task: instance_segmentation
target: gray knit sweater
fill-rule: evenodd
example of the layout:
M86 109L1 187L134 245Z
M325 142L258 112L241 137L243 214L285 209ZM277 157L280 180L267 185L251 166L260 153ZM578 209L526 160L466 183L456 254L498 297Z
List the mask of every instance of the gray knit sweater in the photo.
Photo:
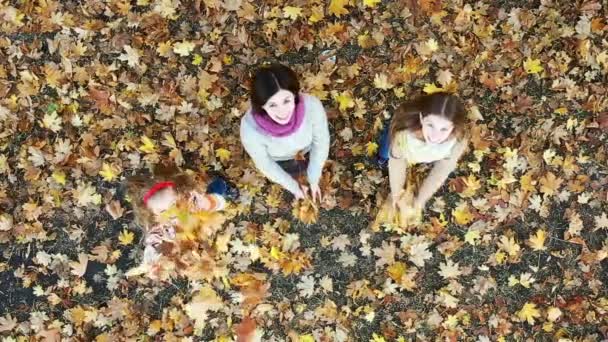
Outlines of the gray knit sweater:
M304 101L305 112L303 122L296 132L284 137L275 137L261 130L256 123L250 109L244 116L241 121L240 135L243 146L254 162L257 169L269 179L274 182L279 184L292 193L296 193L299 187L297 182L285 171L276 162L293 159L299 151L309 152L309 165L307 171L308 180L310 184L318 184L320 179L323 166L328 156L330 139L326 113L320 100L312 95L302 94L300 100Z

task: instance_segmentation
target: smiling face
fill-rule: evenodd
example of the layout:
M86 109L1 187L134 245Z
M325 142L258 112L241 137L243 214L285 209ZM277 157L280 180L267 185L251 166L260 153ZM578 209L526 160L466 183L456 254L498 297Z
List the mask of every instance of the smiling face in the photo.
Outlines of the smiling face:
M450 136L454 128L453 122L443 116L438 115L434 114L430 114L420 119L422 127L422 131L424 138L427 143L434 144L439 144L447 140Z
M289 122L293 115L295 110L295 95L291 92L287 90L281 89L273 95L267 101L262 107L268 114L272 120L280 124L285 124Z

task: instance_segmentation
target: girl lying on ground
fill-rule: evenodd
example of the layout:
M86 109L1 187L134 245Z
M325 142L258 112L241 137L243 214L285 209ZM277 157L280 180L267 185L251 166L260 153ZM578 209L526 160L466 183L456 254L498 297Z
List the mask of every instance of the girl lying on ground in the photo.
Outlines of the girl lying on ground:
M305 170L313 201L322 197L319 185L323 167L328 155L330 139L326 113L320 100L311 95L301 93L296 73L286 66L275 64L257 70L253 79L251 93L251 108L242 118L240 131L241 141L246 151L252 159L257 169L269 179L291 192L298 200L307 196L307 188L300 186L297 180ZM303 152L304 158L297 157Z
M205 175L182 172L178 168L171 166L155 166L152 175L138 174L127 179L127 193L132 204L136 222L143 230L144 257L141 265L148 266L155 264L164 253L169 254L173 251L176 236L179 232L177 228L178 220L171 210L179 206L184 206L193 211L200 211L211 212L221 210L225 207L226 199L234 200L238 195L238 189L218 175L210 183Z
M390 199L386 204L384 208L392 219L393 213L399 210L401 219L414 218L419 218L427 202L444 183L451 172L455 169L460 158L466 150L468 142L465 132L466 118L466 111L461 101L456 96L444 93L429 94L405 103L398 107L389 125L384 128L379 145L378 162L382 165L388 164L390 188ZM420 163L434 163L434 166L415 194L412 189L404 189L406 181L406 174L408 167Z

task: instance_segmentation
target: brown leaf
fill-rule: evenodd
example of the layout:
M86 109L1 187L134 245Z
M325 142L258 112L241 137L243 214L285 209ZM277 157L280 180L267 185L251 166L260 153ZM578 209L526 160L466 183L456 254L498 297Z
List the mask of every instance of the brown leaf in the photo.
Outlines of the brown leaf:
M255 330L257 325L255 320L248 316L247 316L235 327L235 331L237 335L237 342L253 342L255 335Z
M86 272L87 267L88 263L88 255L83 253L80 253L76 262L72 261L69 262L71 270L71 274L72 274L78 277L82 277Z
M105 210L112 216L112 218L115 220L121 217L124 213L124 208L122 208L120 202L116 200L112 200L110 203L106 204Z

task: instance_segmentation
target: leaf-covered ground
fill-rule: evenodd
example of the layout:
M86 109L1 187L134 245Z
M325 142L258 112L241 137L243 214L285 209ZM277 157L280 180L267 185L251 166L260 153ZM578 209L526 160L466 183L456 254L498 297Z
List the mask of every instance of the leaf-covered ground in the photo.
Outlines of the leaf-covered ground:
M0 333L3 340L186 340L341 341L467 340L476 341L555 340L598 341L608 338L608 241L606 144L608 124L608 45L605 1L464 1L297 0L291 1L207 0L9 1L0 1ZM171 160L186 168L222 171L241 188L242 198L227 212L226 243L216 261L226 267L208 279L159 283L124 276L141 259L140 234L124 195L123 178L162 160ZM247 83L252 68L271 60L288 64L300 74L304 90L322 99L330 118L332 144L324 188L326 196L316 223L305 225L293 216L290 200L257 173L238 142L238 124L248 106ZM369 227L387 187L386 173L369 163L381 125L400 102L424 92L455 91L465 100L474 124L472 149L428 208L422 225L414 229L372 231Z

